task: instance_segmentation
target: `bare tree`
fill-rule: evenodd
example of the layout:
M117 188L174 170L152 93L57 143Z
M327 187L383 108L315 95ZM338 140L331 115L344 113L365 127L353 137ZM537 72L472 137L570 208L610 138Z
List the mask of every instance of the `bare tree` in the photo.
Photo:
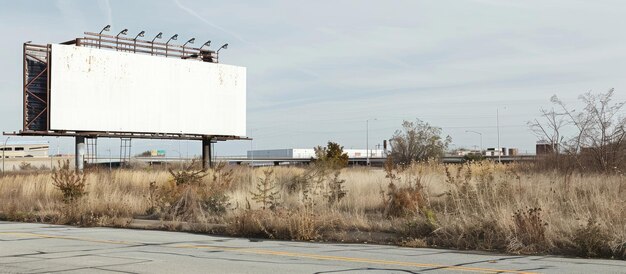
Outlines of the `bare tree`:
M451 141L449 135L442 139L441 135L442 133L441 128L435 127L419 119L414 122L404 121L401 130L397 130L391 140L392 148L391 155L396 163L403 164L408 164L414 161L418 161L430 159L440 159Z
M560 152L560 147L563 147L564 138L561 133L562 129L570 123L567 119L565 113L561 112L557 112L554 108L547 110L542 108L540 109L541 115L541 121L538 119L528 122L528 125L538 138L542 141L550 144L554 149L554 153L558 155Z
M625 128L626 122L625 118L620 115L620 111L624 106L625 102L618 102L612 103L612 98L614 94L614 90L610 89L606 94L593 94L589 92L579 97L585 104L585 115L590 122L581 135L581 143L584 147L586 151L596 163L605 171L618 166L624 156L624 139L626 136Z
M537 119L529 123L532 130L541 138L547 139L550 143L557 144L565 150L561 151L573 157L581 169L594 169L605 172L616 169L621 169L626 158L626 118L620 114L626 102L613 102L614 89L610 89L605 93L596 94L588 92L578 97L584 106L581 112L570 108L556 96L551 97L551 102L559 109L559 113L553 109L549 111L541 110L543 119L541 121ZM562 137L562 128L573 124L575 134L568 139Z

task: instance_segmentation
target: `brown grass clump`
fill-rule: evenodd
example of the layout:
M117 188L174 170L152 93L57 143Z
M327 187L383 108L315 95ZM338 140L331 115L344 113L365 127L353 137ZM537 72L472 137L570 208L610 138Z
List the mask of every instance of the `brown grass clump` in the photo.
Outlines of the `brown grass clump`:
M165 184L159 187L155 182L150 182L148 190L148 195L150 204L150 208L147 213L155 215L161 219L176 221L203 223L214 220L221 215L225 213L230 204L226 191L229 189L232 182L232 170L227 170L226 166L223 162L211 169L206 171L202 170L195 161L193 161L179 170L168 170L170 178Z
M289 239L306 241L319 239L321 230L329 224L324 222L320 215L315 213L314 211L306 207L301 207L294 210L286 210L282 209L274 211L260 210L246 210L240 211L234 215L229 227L230 233L240 236L253 237L259 237L275 239Z
M70 173L55 176L71 178L68 182L84 182L83 195L68 194L68 198L57 188L50 172L39 171L10 173L0 177L0 217L10 220L105 226L125 226L136 216L148 214L155 218L170 221L168 229L182 229L176 222L187 223L191 230L206 231L207 224L220 224L226 228L221 232L231 235L280 239L385 242L413 246L430 246L499 251L529 254L564 254L576 256L626 259L626 177L620 173L539 172L509 165L486 162L452 165L425 162L408 165L401 169L345 168L338 172L314 166L306 168L288 167L249 168L221 165L204 173L194 166L174 171L146 167L133 170L87 170L79 179ZM67 200L74 200L70 209Z
M53 172L51 177L53 182L52 184L59 189L62 193L64 202L69 203L73 203L86 194L85 190L86 182L85 184L86 179L85 175L70 169L69 160L67 160L59 164L60 169Z
M541 248L546 245L546 227L548 224L542 220L541 212L541 208L530 208L525 211L519 210L513 214L514 228L514 240L511 241L510 246L519 245L511 248L510 250L527 253L531 253L539 251L545 251Z

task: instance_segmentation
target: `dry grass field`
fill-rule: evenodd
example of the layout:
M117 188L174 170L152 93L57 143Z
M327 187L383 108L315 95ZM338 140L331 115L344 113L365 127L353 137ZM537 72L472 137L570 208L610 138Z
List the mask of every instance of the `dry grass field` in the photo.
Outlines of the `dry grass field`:
M415 164L402 170L354 168L343 168L340 173L312 168L280 167L257 168L237 167L222 167L203 173L181 170L171 173L165 170L142 168L108 171L87 171L84 176L85 194L68 200L54 184L50 172L10 173L0 178L0 212L5 220L42 222L91 226L127 226L135 216L143 216L172 223L188 223L194 231L232 235L301 240L381 242L417 247L425 246L483 250L493 250L524 254L555 254L626 259L626 178L622 175L537 172L518 166L484 162L459 165L444 165L436 163ZM179 229L174 225L167 225L164 229ZM218 230L209 224L222 224Z

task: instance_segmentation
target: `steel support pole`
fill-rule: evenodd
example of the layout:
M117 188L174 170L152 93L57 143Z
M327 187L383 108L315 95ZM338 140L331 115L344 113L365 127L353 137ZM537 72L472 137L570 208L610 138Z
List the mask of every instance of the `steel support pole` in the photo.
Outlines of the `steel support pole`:
M206 137L202 139L202 166L204 170L206 170L213 167L211 156L211 139Z
M75 166L77 171L82 172L84 168L84 159L86 147L85 142L85 137L83 136L76 136L75 139Z

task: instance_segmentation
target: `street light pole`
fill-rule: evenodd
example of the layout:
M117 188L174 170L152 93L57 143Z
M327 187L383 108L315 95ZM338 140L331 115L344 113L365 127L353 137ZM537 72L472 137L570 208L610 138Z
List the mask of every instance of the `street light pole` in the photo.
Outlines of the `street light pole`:
M366 159L366 165L369 166L370 164L370 158L369 141L369 120L371 119L367 119L366 122ZM371 120L378 120L375 118Z
M498 162L501 163L501 158L502 150L500 144L500 135L499 118L499 108L497 108L497 117L496 115L497 121L497 133L498 151Z
M5 154L7 143L10 138L10 137L11 136L7 137L4 143L3 149L2 152L2 174L6 173L5 172Z
M482 133L480 132L475 131L471 130L466 130L466 132L478 134L480 137L480 147L481 153L482 155L483 148L483 144Z

